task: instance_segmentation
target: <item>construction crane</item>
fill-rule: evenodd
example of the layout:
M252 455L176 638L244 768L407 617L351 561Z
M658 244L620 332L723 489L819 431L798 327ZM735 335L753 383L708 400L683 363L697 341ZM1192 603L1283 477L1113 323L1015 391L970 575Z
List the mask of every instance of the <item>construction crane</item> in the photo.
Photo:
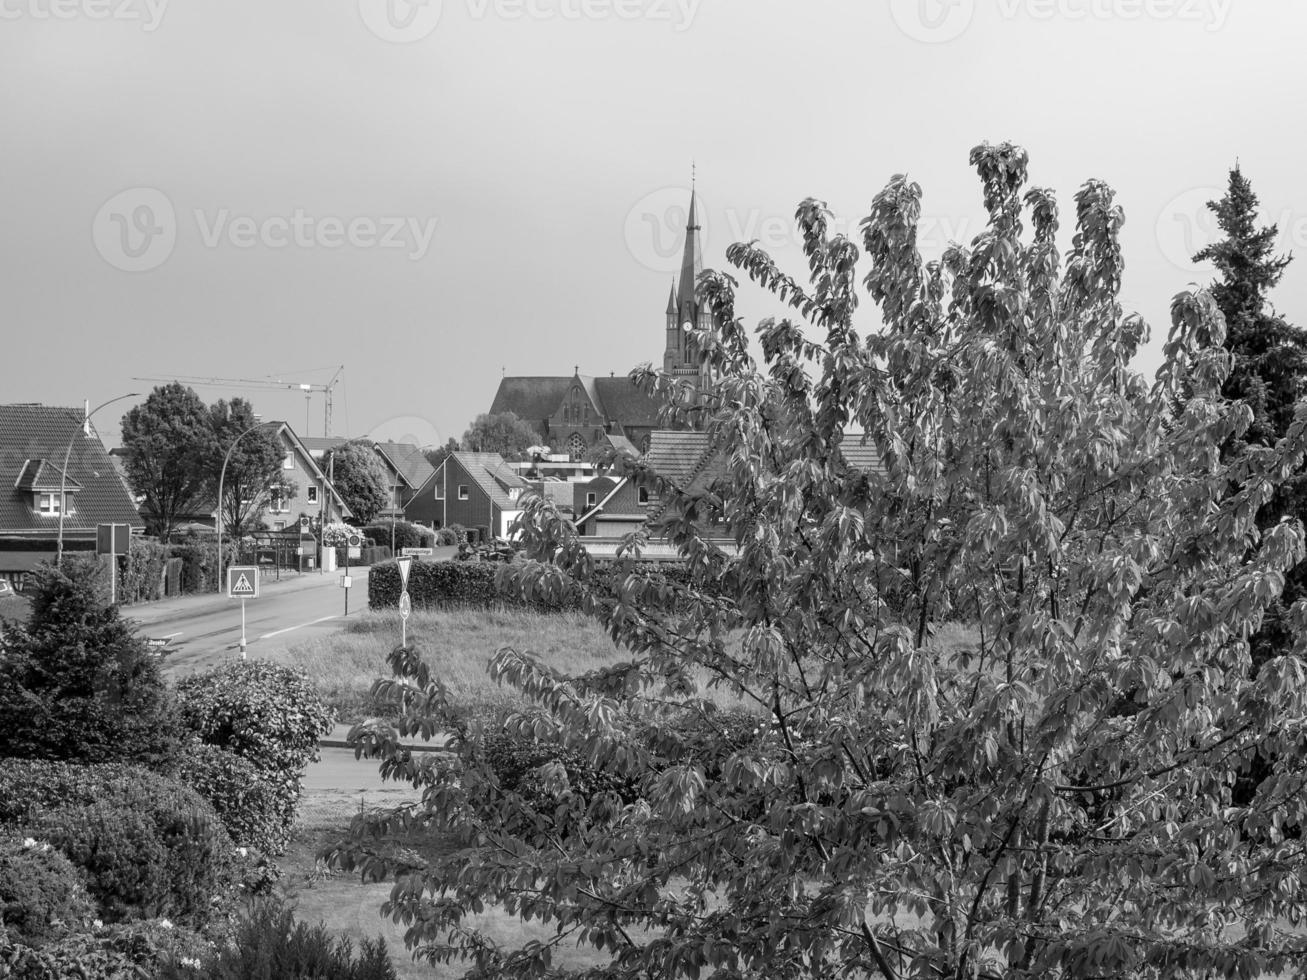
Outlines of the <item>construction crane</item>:
M250 379L234 379L178 376L166 378L156 377L138 377L133 380L160 383L178 383L190 386L201 386L248 389L286 389L303 391L306 398L306 437L310 426L312 396L316 392L324 393L324 436L331 437L332 429L333 388L340 382L344 367L343 363L337 369L329 381L325 384L288 382L280 378Z

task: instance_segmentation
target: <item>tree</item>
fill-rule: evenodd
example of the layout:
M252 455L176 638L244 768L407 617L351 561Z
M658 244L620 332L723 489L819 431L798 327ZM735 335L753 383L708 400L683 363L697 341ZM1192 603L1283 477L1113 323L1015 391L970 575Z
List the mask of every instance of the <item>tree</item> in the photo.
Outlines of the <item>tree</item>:
M580 976L553 966L553 950L574 941L612 953L603 977L1250 977L1299 965L1307 947L1291 926L1305 916L1301 829L1307 818L1307 673L1299 656L1275 656L1253 675L1247 639L1304 551L1303 526L1291 519L1259 531L1255 514L1307 450L1307 411L1274 447L1223 458L1221 445L1248 430L1253 413L1221 394L1231 369L1220 311L1206 292L1177 294L1163 363L1151 385L1129 369L1148 328L1119 305L1122 212L1107 185L1091 179L1076 193L1076 230L1064 263L1057 250L1058 208L1049 190L1026 186L1027 156L1018 146L985 144L972 151L990 221L982 235L926 264L915 248L922 190L898 175L875 198L858 246L835 235L825 205L808 199L796 211L810 273L806 284L786 274L756 244L732 246L728 260L792 309L758 326L762 363L752 359L729 275L705 271L698 288L719 323L694 337L713 378L701 408L726 476L710 492L669 490L663 524L627 538L627 556L604 568L544 496L523 498L523 559L499 569L499 588L525 596L578 600L630 656L625 662L572 678L519 649L501 648L490 669L531 701L506 723L515 737L558 746L636 787L638 799L577 785L557 760L534 769L525 795L499 781L482 745L498 726L468 721L412 646L390 654L396 678L374 686L400 720L360 725L350 737L388 773L425 787L421 808L357 820L358 835L328 856L369 876L403 875L385 909L408 926L406 941L430 960L469 959L476 976ZM554 927L551 939L507 948L469 920L489 904ZM440 856L406 860L382 848L380 832L418 825L449 836ZM686 558L682 580L630 561L650 537L665 533ZM729 741L704 681L754 711L756 731ZM397 736L453 730L455 760L419 763ZM1260 752L1274 763L1246 802L1231 800L1233 779ZM863 337L856 325L861 282L884 323ZM1295 605L1295 652L1302 653L1307 604ZM856 464L862 431L882 465ZM703 530L715 521L734 543L727 549ZM672 380L645 370L642 381L666 392Z
M1258 199L1238 165L1230 171L1226 196L1208 204L1226 237L1195 254L1194 261L1212 260L1219 275L1210 290L1227 323L1224 345L1233 357L1232 370L1222 389L1226 398L1242 400L1254 415L1246 433L1226 446L1227 453L1236 453L1249 446L1270 447L1288 433L1307 374L1307 332L1288 323L1270 308L1269 291L1278 284L1291 257L1273 255L1277 229L1273 224L1258 228ZM1273 605L1253 640L1254 661L1259 663L1292 645L1292 634L1286 619L1288 605L1307 594L1307 565L1291 571L1283 599ZM1307 474L1299 472L1279 486L1273 498L1261 508L1257 525L1262 529L1273 527L1284 515L1307 519Z
M165 769L177 748L179 727L159 661L108 601L107 575L99 560L88 556L67 556L61 569L38 565L29 620L25 626L0 626L0 755L82 762L130 761Z
M462 437L462 447L465 451L498 453L507 459L517 458L530 446L539 442L540 438L534 427L511 412L478 415Z
M213 455L215 442L208 409L193 389L174 382L154 388L143 404L133 408L124 415L122 422L122 442L125 450L128 481L134 492L144 497L143 511L151 532L166 543L182 515L200 510L214 492L208 464Z
M391 484L386 472L371 444L365 441L352 441L329 451L324 467L331 473L331 481L359 524L366 524L391 503Z
M221 476L223 490L222 499L218 501L223 528L233 538L238 538L260 523L261 515L275 493L286 500L293 499L298 490L295 483L284 476L283 462L285 451L273 423L256 429L259 424L250 403L238 396L230 401L220 400L210 408L210 418L216 441L209 465L215 492Z
M437 468L451 453L459 451L460 447L459 441L452 437L442 446L423 450L423 454L433 468Z

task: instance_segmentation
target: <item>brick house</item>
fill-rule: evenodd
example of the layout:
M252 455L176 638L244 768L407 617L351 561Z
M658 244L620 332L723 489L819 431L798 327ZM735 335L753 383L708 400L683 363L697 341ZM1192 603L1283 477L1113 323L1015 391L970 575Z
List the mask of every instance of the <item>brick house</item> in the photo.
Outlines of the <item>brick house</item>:
M143 533L145 524L106 450L90 424L83 422L83 409L29 404L0 405L0 577L19 587L38 562L54 560L58 548L61 512L64 551L94 551L98 523L128 523L134 533Z
M510 469L498 453L479 453L458 451L447 456L403 508L406 519L438 529L454 524L467 528L486 527L495 537L507 537L509 526L519 513L517 505L520 495L529 488L528 482Z

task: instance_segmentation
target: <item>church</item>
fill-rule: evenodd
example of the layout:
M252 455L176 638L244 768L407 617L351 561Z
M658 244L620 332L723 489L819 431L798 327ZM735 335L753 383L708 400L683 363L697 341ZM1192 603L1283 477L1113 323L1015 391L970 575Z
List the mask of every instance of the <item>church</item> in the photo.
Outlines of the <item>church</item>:
M625 374L600 377L581 375L576 367L572 376L503 377L491 407L490 414L511 412L532 425L545 443L556 453L566 452L572 460L583 460L596 450L612 446L638 454L647 453L654 430L668 427L658 419L662 401L639 388ZM703 265L695 192L691 191L680 276L671 286L665 313L664 372L672 377L704 383L699 358L687 330L691 326L705 329L712 321L712 313L695 299L695 286Z

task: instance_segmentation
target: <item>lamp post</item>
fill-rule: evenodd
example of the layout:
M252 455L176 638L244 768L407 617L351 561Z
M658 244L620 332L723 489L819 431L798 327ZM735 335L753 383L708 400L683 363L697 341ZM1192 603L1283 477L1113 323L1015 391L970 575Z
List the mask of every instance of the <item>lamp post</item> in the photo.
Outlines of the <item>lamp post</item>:
M128 398L139 397L139 393L128 393L108 400L85 412L83 417L79 422L79 427L73 433L67 446L61 470L61 477L59 503L59 518L57 540L56 567L61 567L63 548L64 521L66 506L66 477L71 455L71 451L77 438L78 431L83 431L94 414L106 406Z
M258 422L253 426L246 429L236 436L226 452L220 472L220 477L218 486L216 520L217 540L217 592L221 594L223 590L222 574L223 570L222 539L223 517L223 487L225 476L225 471L233 451L243 438L253 432L263 427L266 423Z

